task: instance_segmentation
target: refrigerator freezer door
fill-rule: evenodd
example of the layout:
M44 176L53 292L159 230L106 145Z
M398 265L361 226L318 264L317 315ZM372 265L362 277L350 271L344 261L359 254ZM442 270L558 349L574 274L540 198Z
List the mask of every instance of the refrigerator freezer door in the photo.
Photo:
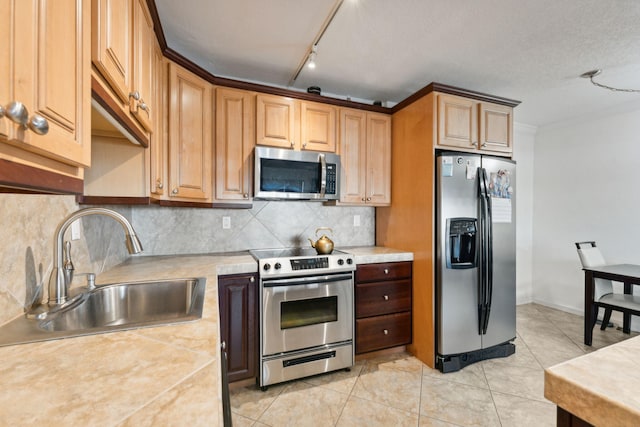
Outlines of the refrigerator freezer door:
M477 201L477 171L481 160L481 156L443 152L437 157L436 174L437 237L436 288L437 341L437 353L441 355L457 354L480 349L482 344L481 337L478 333L478 309L477 268L447 268L447 250L452 251L460 242L455 240L456 230L452 230L450 225L465 220L471 227L478 214ZM448 221L450 226L448 231L447 226Z
M515 186L516 182L515 163L508 160L490 157L482 157L482 166L486 171L489 181L489 192L491 196L492 214L493 254L493 267L491 301L488 323L486 334L482 336L482 347L485 348L504 343L515 338L516 312L516 270L515 207Z

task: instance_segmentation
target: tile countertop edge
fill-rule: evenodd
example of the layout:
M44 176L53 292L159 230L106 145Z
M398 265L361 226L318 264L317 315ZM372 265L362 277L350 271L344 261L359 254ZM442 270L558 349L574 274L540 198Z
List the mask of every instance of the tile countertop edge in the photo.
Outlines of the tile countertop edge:
M634 337L545 369L544 378L544 396L566 411L594 425L606 425L614 419L619 426L640 426L640 400L637 396L640 373L637 369L637 355L640 348L640 337Z

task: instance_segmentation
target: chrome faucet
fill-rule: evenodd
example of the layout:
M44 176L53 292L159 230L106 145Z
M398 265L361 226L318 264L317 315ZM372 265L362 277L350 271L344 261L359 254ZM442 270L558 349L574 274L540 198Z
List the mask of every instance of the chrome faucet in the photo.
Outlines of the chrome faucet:
M63 220L58 226L55 233L53 262L54 268L51 274L49 282L49 291L48 304L50 307L60 305L67 301L68 291L70 284L66 278L65 270L63 264L63 241L65 232L68 228L75 220L84 216L93 215L104 215L112 218L119 222L125 230L125 240L126 246L130 254L136 254L142 252L143 248L132 226L124 216L112 210L99 207L92 207L79 210L73 213Z

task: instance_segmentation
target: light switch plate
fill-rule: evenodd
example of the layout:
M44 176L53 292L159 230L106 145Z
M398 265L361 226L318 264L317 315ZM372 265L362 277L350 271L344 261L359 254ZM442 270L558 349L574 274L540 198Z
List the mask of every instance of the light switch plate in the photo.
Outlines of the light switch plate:
M353 226L355 227L359 227L361 225L360 216L361 215L354 215L353 222Z
M231 228L230 217L228 216L223 216L222 219L222 228L225 229L229 229Z

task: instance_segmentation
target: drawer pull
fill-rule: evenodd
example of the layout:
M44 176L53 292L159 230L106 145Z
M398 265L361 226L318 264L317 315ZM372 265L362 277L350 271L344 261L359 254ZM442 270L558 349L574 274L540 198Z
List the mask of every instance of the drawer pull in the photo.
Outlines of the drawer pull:
M383 298L386 302L387 301L389 300L389 296L388 295L384 295Z
M389 274L389 271L386 267L384 270L384 274Z
M386 329L383 330L384 335L388 335L389 331Z

